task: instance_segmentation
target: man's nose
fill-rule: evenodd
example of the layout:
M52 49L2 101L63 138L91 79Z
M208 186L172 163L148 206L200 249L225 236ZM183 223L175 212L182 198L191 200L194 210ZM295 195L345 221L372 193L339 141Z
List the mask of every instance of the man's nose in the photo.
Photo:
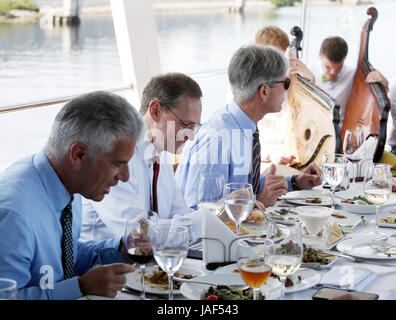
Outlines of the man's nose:
M128 181L130 176L129 169L128 165L127 164L123 166L122 166L121 170L117 176L116 177L117 180L122 180L120 181L126 182Z

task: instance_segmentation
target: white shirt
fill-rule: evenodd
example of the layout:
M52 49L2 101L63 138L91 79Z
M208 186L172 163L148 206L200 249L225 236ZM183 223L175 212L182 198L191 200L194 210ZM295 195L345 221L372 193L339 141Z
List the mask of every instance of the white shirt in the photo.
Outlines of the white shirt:
M351 67L344 64L342 70L339 72L338 77L336 82L328 81L323 82L321 79L324 72L322 69L321 65L317 65L313 70L315 78L315 84L326 92L337 101L340 106L340 126L342 129L343 122L345 117L345 113L348 101L353 83L356 68Z
M159 155L154 146L146 137L143 142L137 144L134 155L128 164L130 173L129 181L125 182L120 181L102 201L99 202L83 199L83 221L81 235L82 241L107 239L115 236L121 238L124 234L124 227L126 219L143 210L147 211L152 210L152 199L153 163L155 159L160 159L160 167L157 184L158 212L160 219L170 219L177 215L189 216L192 220L192 240L198 239L201 235L201 215L197 212L193 212L187 205L180 189L176 184L172 163L167 157L167 153L163 152Z
M389 96L391 107L390 111L391 113L392 121L392 125L390 133L388 140L388 144L392 146L392 147L396 146L396 79L393 79L393 81L391 81L390 88Z

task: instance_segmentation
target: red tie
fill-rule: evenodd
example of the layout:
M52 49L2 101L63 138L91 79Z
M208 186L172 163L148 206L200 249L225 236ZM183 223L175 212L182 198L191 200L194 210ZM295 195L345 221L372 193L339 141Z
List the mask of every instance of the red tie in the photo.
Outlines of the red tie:
M158 213L158 205L157 188L157 184L160 167L160 165L158 162L154 162L153 169L153 182L152 186L153 202L153 211Z

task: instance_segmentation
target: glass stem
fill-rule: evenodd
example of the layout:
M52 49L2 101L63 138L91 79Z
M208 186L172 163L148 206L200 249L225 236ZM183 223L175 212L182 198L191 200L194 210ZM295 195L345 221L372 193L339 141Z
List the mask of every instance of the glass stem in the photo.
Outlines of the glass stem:
M240 223L236 223L236 232L237 230L236 234L239 235L241 233L240 228L241 228Z
M174 274L170 273L168 275L168 279L169 295L169 300L173 300L173 275Z
M334 186L332 186L332 203L331 205L332 213L336 212L335 211L335 191L336 187Z
M285 291L285 287L286 277L280 277L281 287L281 293L280 300L284 300Z
M352 188L355 188L356 187L356 183L357 173L358 175L357 170L357 164L355 163L353 163L353 173L352 184Z
M145 293L145 266L143 263L141 266L140 264L141 274L141 287L142 289L141 288L140 300L146 300Z
M253 300L259 300L259 296L260 290L259 288L254 288L253 291Z
M379 214L379 206L376 206L376 216L375 231L375 236L378 237L379 233L379 229L378 222L379 216L378 218Z

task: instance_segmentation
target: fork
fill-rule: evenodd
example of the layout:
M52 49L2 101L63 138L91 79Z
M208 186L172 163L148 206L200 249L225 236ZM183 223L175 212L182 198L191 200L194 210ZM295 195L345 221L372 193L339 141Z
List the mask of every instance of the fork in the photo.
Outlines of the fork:
M373 249L379 252L384 253L388 253L386 252L393 248L396 247L396 245L377 244L373 244L369 243L368 245Z
M327 254L328 254L341 257L351 261L355 263L364 263L377 265L381 266L388 267L396 268L396 265L389 264L381 262L378 262L366 259L356 257L344 254L336 251L322 250L321 251L323 252Z

